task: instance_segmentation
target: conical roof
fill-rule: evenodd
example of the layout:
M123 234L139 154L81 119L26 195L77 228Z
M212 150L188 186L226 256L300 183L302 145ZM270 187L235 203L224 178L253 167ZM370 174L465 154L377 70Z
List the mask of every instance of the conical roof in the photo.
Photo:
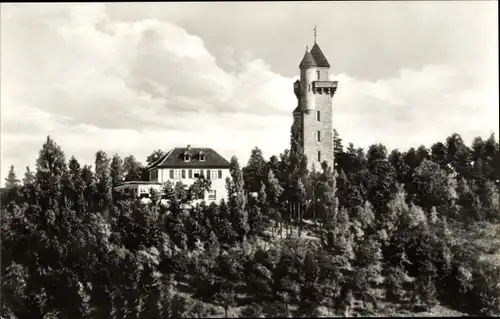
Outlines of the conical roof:
M309 51L306 51L306 52L299 66L299 68L304 69L302 68L316 67L317 65L313 57Z
M330 65L320 48L317 43L315 43L312 48L311 52L310 53L312 56L315 62L318 67L330 67Z

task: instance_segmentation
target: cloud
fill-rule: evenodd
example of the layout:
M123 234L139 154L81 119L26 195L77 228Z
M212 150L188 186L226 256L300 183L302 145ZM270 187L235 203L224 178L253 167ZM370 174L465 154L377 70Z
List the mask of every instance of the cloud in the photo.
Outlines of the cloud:
M498 107L498 80L478 70L466 70L448 65L428 65L418 70L402 69L396 77L371 81L356 79L344 74L338 76L339 88L334 103L334 121L340 134L356 144L366 146L375 143L382 142L392 148L407 148L411 146L427 145L442 140L456 131L469 143L478 135L487 136L494 131L498 137L498 122L499 116Z
M285 77L272 71L271 65L251 52L235 50L229 42L210 51L202 39L169 21L148 18L125 21L110 16L106 6L101 4L43 4L21 5L2 5L1 47L2 176L13 163L19 176L26 165L33 166L39 150L47 135L51 135L69 156L74 155L83 163L92 163L94 154L99 149L124 156L133 154L142 161L153 149L164 149L187 144L212 147L227 158L236 155L245 165L252 147L259 146L267 157L287 149L292 118L291 111L298 105L291 85L296 78ZM382 142L391 147L405 148L410 145L430 144L457 131L468 141L477 135L488 135L491 130L498 130L498 81L490 69L470 68L453 65L429 65L419 69L402 67L396 76L372 80L354 77L347 74L333 74L333 78L339 81L339 88L334 99L334 123L344 141L365 147L372 143ZM295 52L297 63L288 67L296 71L303 52Z

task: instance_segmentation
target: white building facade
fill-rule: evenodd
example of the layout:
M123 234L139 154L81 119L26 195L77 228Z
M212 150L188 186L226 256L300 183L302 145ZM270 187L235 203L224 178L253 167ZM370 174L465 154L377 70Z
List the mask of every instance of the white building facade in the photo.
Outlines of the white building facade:
M165 155L148 167L150 179L149 183L155 183L155 185L163 185L170 181L174 186L177 182L181 182L188 187L192 185L200 176L211 180L211 190L206 192L203 200L208 204L212 202L220 203L221 199L227 200L228 196L226 188L226 177L231 178L229 167L229 162L211 148L193 148L189 145L186 147L177 147L171 150Z
M127 193L139 197L148 197L152 189L160 193L162 186L159 182L137 181L127 181L118 185L114 188L115 190L123 193Z

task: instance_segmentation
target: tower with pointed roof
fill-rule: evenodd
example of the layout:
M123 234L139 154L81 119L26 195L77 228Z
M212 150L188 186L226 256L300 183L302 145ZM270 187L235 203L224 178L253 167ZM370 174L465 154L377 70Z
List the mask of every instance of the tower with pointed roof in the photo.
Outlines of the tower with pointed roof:
M316 42L316 31L315 29L314 44L310 51L306 48L305 54L299 66L300 70L300 79L294 83L294 92L298 100L298 105L293 112L294 124L300 128L300 141L298 141L301 150L307 157L309 170L321 170L321 163L326 161L329 166L333 167L334 154L333 149L333 97L336 91L338 82L330 80L330 64L317 43Z

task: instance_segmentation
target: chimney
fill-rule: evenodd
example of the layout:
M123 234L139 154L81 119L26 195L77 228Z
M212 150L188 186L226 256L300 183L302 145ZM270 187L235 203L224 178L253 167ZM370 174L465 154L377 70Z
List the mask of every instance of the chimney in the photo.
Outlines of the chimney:
M190 150L191 147L192 146L188 144L187 146L187 150Z

